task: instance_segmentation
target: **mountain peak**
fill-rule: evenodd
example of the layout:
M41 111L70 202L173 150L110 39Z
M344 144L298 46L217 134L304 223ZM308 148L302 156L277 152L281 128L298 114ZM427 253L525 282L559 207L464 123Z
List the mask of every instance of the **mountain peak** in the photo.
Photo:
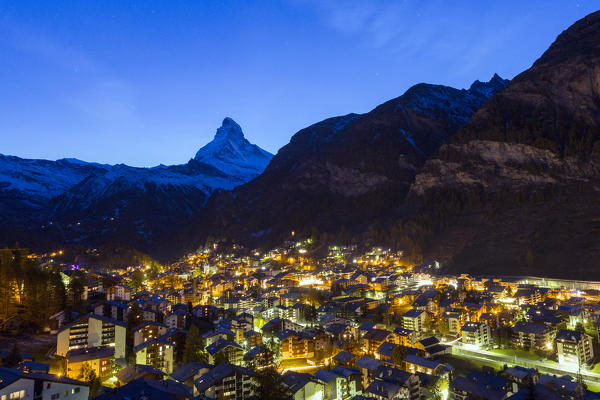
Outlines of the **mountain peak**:
M236 123L233 119L229 117L225 117L220 128L218 128L215 135L215 139L225 139L241 140L245 139L243 132L239 124Z
M225 117L221 126L217 130L213 140L201 148L196 154L194 158L195 160L211 165L224 172L230 175L250 175L254 176L262 172L273 156L272 154L251 143L245 138L241 127L231 117Z
M495 73L490 80L486 82L482 82L478 80L474 81L469 90L482 94L489 98L490 97L497 92L503 89L508 85L509 81L500 77L497 73Z

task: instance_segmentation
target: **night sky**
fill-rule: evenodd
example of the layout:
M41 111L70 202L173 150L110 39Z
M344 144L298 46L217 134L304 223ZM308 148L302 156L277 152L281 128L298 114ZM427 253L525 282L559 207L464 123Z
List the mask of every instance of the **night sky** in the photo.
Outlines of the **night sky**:
M386 100L400 95L410 86L423 81L467 88L475 79L488 80L495 72L508 79L532 65L560 32L598 7L598 1L545 0L541 1L354 1L302 0L280 1L134 1L113 0L33 1L0 1L0 153L23 157L52 159L74 157L89 161L147 166L187 162L201 146L210 141L225 115L232 117L242 126L249 140L274 153L298 130L327 117L354 112L366 112Z

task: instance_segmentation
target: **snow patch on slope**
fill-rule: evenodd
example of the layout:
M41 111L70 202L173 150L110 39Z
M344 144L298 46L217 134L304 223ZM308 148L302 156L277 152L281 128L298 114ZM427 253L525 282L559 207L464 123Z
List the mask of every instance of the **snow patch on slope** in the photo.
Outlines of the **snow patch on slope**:
M215 167L226 174L231 176L235 176L249 180L255 176L263 172L273 156L272 154L251 143L245 138L241 128L233 119L228 117L223 120L222 126L217 131L213 140L199 150L194 158L196 160Z

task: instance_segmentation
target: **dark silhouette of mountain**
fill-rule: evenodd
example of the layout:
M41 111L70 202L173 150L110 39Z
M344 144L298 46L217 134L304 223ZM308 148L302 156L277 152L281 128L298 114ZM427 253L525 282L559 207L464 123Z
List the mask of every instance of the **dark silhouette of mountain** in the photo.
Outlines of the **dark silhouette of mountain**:
M295 133L288 145L281 148L263 173L248 183L228 192L215 196L177 241L186 243L189 249L201 243L209 235L232 238L256 245L266 246L288 238L292 230L300 236L307 235L316 230L333 233L343 227L356 232L366 228L377 218L394 215L409 189L416 174L428 158L472 116L489 97L506 86L507 82L496 75L486 83L476 81L467 91L439 85L419 84L412 87L404 94L381 105L366 114L351 114L327 119Z
M430 227L435 233L425 242L425 256L443 259L450 270L492 274L533 274L592 279L600 278L598 263L600 254L600 11L580 20L558 36L554 43L530 68L513 79L506 89L498 93L478 111L449 144L442 146L437 157L428 161L416 177L409 196L415 204L426 204L424 213L433 223Z

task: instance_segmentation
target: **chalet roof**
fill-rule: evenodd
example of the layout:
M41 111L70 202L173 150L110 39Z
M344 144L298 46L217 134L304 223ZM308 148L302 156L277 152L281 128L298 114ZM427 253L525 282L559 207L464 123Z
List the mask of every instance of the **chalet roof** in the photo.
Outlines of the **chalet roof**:
M172 378L180 382L186 381L203 369L211 369L215 367L211 364L199 362L191 362L186 364L179 368L171 374Z
M112 318L107 317L93 313L90 313L83 315L70 323L62 326L57 333L61 332L72 327L73 326L83 322L91 318L103 321L104 322L108 322L119 326L126 327L126 323L117 320Z
M382 329L370 329L364 336L364 338L368 340L381 341L385 340L391 333L390 331Z
M365 392L386 399L390 399L394 397L398 392L402 386L395 383L385 381L378 379L374 379L366 389Z
M373 371L377 369L381 363L381 361L375 359L367 355L365 355L361 357L355 362L356 367L364 368Z
M339 375L330 370L326 369L319 369L314 375L315 377L324 382L329 383L335 380L338 376Z
M558 341L564 341L572 343L578 343L582 340L583 336L581 332L577 331L561 329L556 335L555 339Z
M70 363L87 361L102 358L114 357L114 347L104 346L100 346L98 347L84 348L71 350L67 352L66 356Z
M307 383L315 381L315 378L311 375L307 373L302 373L294 371L288 371L282 375L282 379L283 383L287 386L292 394L294 394L304 387Z
M413 354L409 354L404 358L404 362L416 365L422 366L429 369L435 369L440 366L444 364L440 362L435 360L426 359Z
M505 398L506 394L506 390L497 390L491 387L487 386L482 382L474 381L465 377L459 376L453 380L449 385L456 390L465 392L479 398L483 398L491 400L501 400Z
M333 361L334 360L341 363L347 363L351 361L353 359L357 357L355 354L346 351L342 351L337 354L333 357Z
M331 371L337 375L341 377L347 378L348 377L352 375L361 375L361 372L357 369L353 368L349 368L341 366L335 366Z
M146 378L138 378L125 385L98 396L95 400L113 400L132 399L139 398L143 395L144 398L150 400L177 400L181 398L191 398L193 394L191 388L183 384L173 380L167 380L159 381Z
M392 357L393 352L397 345L393 343L385 341L378 347L377 352L379 354L386 357Z
M534 334L541 335L547 333L547 327L543 324L534 323L519 321L515 325L512 329L516 332L520 332L530 334Z
M225 339L221 338L217 340L217 341L206 347L206 351L210 354L213 355L224 349L228 347L234 347L239 349L242 350L242 346L241 346L235 342Z
M207 373L198 378L194 383L198 391L203 394L206 390L215 385L221 382L223 379L236 373L249 376L253 376L254 372L246 368L231 364L227 363L221 363L212 369Z
M416 318L420 316L420 315L425 312L423 310L411 309L402 315L402 317L411 318Z
M15 369L0 367L0 389L1 389L20 379L28 379L41 380L45 381L63 383L75 385L85 386L89 386L87 383L71 379L63 376L59 377L55 375L51 374L41 373L25 373Z
M162 344L170 346L173 346L173 343L164 339L161 337L157 338L156 338L148 340L134 347L133 346L133 351L136 353L152 345L157 344Z

